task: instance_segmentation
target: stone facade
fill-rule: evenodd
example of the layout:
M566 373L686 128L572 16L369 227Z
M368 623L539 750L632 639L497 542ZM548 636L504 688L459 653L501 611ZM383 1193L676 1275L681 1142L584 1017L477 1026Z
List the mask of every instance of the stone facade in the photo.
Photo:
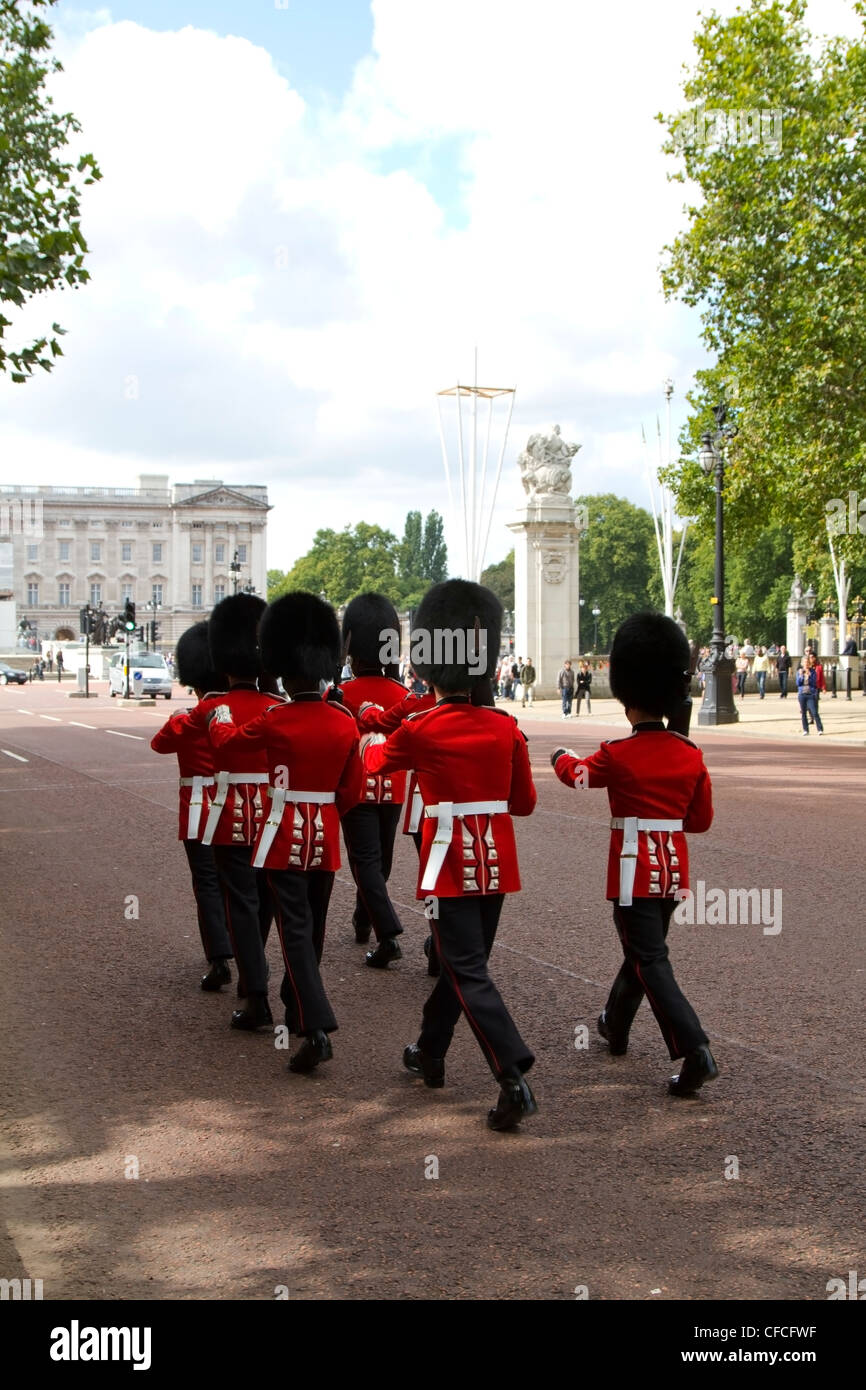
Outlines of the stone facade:
M167 475L141 475L138 488L82 487L3 487L0 499L7 514L26 504L30 525L12 527L13 587L18 619L27 618L38 630L40 638L53 638L57 626L69 626L78 634L80 607L101 604L111 618L122 611L127 596L136 604L136 621L143 625L155 617L160 627L160 646L171 646L191 623L206 616L215 602L233 592L236 577L238 588L252 587L264 597L267 589L266 532L269 505L265 486L234 486L215 479L171 486ZM237 551L240 569L235 577L230 567ZM144 606L150 601L162 605L157 613ZM40 512L38 525L33 524L35 506Z

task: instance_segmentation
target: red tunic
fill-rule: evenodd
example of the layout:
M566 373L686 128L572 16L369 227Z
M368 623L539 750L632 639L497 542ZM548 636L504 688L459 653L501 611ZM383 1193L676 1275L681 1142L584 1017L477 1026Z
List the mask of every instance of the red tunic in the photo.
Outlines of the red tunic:
M357 719L361 704L367 702L379 705L386 711L402 703L407 693L404 686L391 678L380 675L361 675L342 684L343 702ZM393 775L374 776L368 773L364 781L359 798L359 804L402 804L405 794L405 774L400 772Z
M179 789L179 839L202 839L214 786L214 768L211 746L205 730L189 724L184 713L174 713L152 739L150 748L161 754L176 753L182 783L192 779L202 779L195 785L181 785Z
M219 795L220 773L240 778L228 784L223 805L212 837L203 832L204 841L216 845L253 845L266 808L267 760L263 752L227 751L213 756L217 785L210 800ZM227 706L234 722L240 725L260 715L275 702L275 695L262 693L250 685L237 685L224 693L207 693L195 708L182 718L191 726L206 733L209 715L220 705ZM243 773L249 773L249 781L241 777Z
M398 728L404 719L436 707L436 696L431 690L422 696L410 691L403 698L388 709L370 708L358 714L358 725L362 732L379 732L388 735ZM402 834L411 834L420 829L420 817L423 813L423 806L417 786L417 777L413 769L408 775L405 794L405 809L402 828Z
M537 800L531 773L526 741L513 717L505 711L471 705L467 696L444 697L432 710L405 720L384 744L369 744L364 752L364 768L375 773L414 767L427 813L422 820L422 840L417 896L459 897L519 891L520 883L512 815L530 815ZM448 803L507 802L507 811L455 816L450 841L434 887L422 888L438 824L428 809Z
M709 830L713 817L711 782L700 750L690 740L667 730L661 722L637 725L629 738L603 743L597 752L584 759L565 753L556 761L556 776L569 787L607 787L612 817L683 821L683 831L639 831L633 898L674 897L689 886L688 849L684 831L699 833ZM612 899L620 897L620 863L624 830L612 828L609 848L606 898Z
M263 757L268 768L273 819L280 818L274 835L269 833L266 821L259 828L253 860L260 868L335 871L340 867L339 826L341 815L359 802L363 771L358 754L358 733L352 713L341 704L322 701L317 691L297 695L289 702L271 705L262 715L241 726L212 720L209 730L217 759L233 757L250 766L255 757ZM293 791L335 795L333 802L293 801ZM286 795L282 810L274 799L276 789Z

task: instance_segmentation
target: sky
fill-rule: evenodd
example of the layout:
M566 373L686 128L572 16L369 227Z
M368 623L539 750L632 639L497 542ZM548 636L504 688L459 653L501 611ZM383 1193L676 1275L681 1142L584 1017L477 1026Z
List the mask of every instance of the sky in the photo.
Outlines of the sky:
M500 560L513 543L508 527L524 497L516 461L530 434L559 424L564 438L581 445L573 464L574 493L613 492L648 507L647 468L668 452L664 379L675 382L670 416L675 441L696 369L707 365L696 311L663 300L658 272L663 249L684 227L684 187L670 181L656 112L679 110L683 64L690 63L699 7L684 0L625 0L606 6L575 0L125 0L94 10L63 0L50 13L64 73L53 80L56 104L75 113L104 175L82 198L91 282L79 290L41 297L16 318L10 334L44 330L55 317L67 331L58 367L20 387L0 380L0 482L134 486L140 473L166 473L175 482L215 479L270 488L268 566L286 570L310 545L317 530L368 521L400 533L410 507L445 514L452 573L463 572L462 530L449 503L437 418L437 391L473 380L477 348L479 384L516 388L486 560ZM859 33L850 0L812 0L807 21L818 33ZM495 401L490 434L489 496L510 397ZM447 454L454 470L458 455L454 398L441 399ZM486 404L479 415L479 459L486 439Z

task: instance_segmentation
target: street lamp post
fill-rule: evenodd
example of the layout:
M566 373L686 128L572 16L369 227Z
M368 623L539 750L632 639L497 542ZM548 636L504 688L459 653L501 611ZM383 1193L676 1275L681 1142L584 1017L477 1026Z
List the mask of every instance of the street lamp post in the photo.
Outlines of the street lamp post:
M814 621L816 610L816 606L817 595L811 583L804 596L807 607L806 618L806 622L803 634L803 655L811 648L812 640L808 634L808 629Z
M598 644L598 621L601 611L597 606L594 606L591 611L594 621L594 632L593 653L597 652Z
M698 725L711 726L738 722L738 712L734 703L732 682L734 663L726 654L724 607L724 537L723 490L725 461L724 450L727 442L737 434L736 426L726 426L727 406L724 399L713 410L717 430L703 434L700 455L701 465L707 476L714 475L716 500L715 533L715 566L713 606L714 622L710 655L700 664L705 676L704 698L698 714Z
M235 550L232 561L229 567L232 575L233 594L237 594L239 581L239 577L242 567L239 558L239 552Z

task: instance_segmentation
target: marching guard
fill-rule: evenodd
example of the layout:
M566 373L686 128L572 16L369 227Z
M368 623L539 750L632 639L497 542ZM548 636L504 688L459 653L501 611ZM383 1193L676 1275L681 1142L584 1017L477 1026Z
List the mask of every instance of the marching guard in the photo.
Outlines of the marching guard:
M510 1129L538 1109L525 1077L534 1060L487 970L505 895L520 888L512 815L529 815L537 804L526 742L513 717L506 712L471 703L473 685L488 676L499 649L502 609L498 599L481 585L453 579L430 588L416 615L416 629L430 634L430 662L413 664L436 693L435 708L403 722L389 738L370 733L361 740L366 773L381 775L414 768L425 808L417 896L432 901L432 929L443 971L424 1007L420 1038L404 1050L404 1066L433 1089L445 1085L445 1058L459 1016L463 1012L500 1087L497 1105L488 1112L488 1125L495 1130ZM436 637L457 630L468 636L463 660L441 661L445 646Z
M368 942L372 929L378 945L366 954L366 965L383 970L403 954L397 939L404 929L389 897L387 885L392 865L395 839L405 792L405 772L397 771L379 775L367 772L360 792L359 803L343 817L343 832L352 873L356 884L356 903L353 919L356 942ZM344 614L342 627L344 654L351 659L353 678L342 683L343 701L357 718L363 705L373 703L386 711L402 703L407 692L397 678L397 667L383 660L386 650L399 635L399 619L393 604L382 594L364 593L351 601Z
M247 1000L244 1007L232 1013L231 1027L251 1031L273 1023L268 1001L268 972L264 949L273 912L265 876L252 865L251 854L264 814L265 790L268 780L266 755L228 748L214 757L215 781L202 839L205 845L212 844L223 893L228 928L239 973L238 992ZM228 688L225 692L209 692L185 718L190 725L206 733L211 714L217 706L228 707L235 722L241 725L262 713L279 697L258 689L257 680L263 675L257 644L257 625L266 606L261 597L240 593L228 597L216 605L209 621L209 642L214 668L224 672Z
M686 832L707 832L713 820L711 784L700 750L688 739L666 728L663 720L677 715L689 686L689 646L684 634L673 619L649 611L629 617L616 632L610 654L610 682L613 695L622 703L633 731L630 737L605 743L587 759L559 747L550 758L558 778L568 787L607 787L612 817L606 889L625 958L597 1024L613 1055L627 1052L629 1032L644 994L650 1004L672 1059L684 1058L681 1069L668 1083L672 1095L691 1095L719 1072L698 1017L675 981L667 946L668 928L679 897L689 886Z
M319 972L324 940L326 916L336 870L340 867L339 816L357 804L362 783L358 733L351 711L335 701L322 701L318 683L331 675L339 653L340 637L336 616L329 604L311 594L295 591L276 600L266 611L259 628L262 659L267 671L279 674L289 700L274 704L250 721L237 726L229 704L218 704L210 713L209 733L219 758L230 755L248 767L259 757L267 761L269 809L258 830L252 864L267 874L286 971L281 992L289 1031L304 1040L288 1064L292 1072L308 1072L333 1056L329 1035L338 1027Z
M179 770L179 838L183 844L190 870L203 949L210 968L200 981L204 991L215 992L232 981L228 963L233 953L226 925L224 903L212 847L201 843L215 781L211 744L205 731L188 723L183 714L173 714L152 739L151 748L159 754L176 754ZM180 683L193 689L199 701L224 682L212 669L207 622L199 622L185 631L178 640L176 652L176 674Z

